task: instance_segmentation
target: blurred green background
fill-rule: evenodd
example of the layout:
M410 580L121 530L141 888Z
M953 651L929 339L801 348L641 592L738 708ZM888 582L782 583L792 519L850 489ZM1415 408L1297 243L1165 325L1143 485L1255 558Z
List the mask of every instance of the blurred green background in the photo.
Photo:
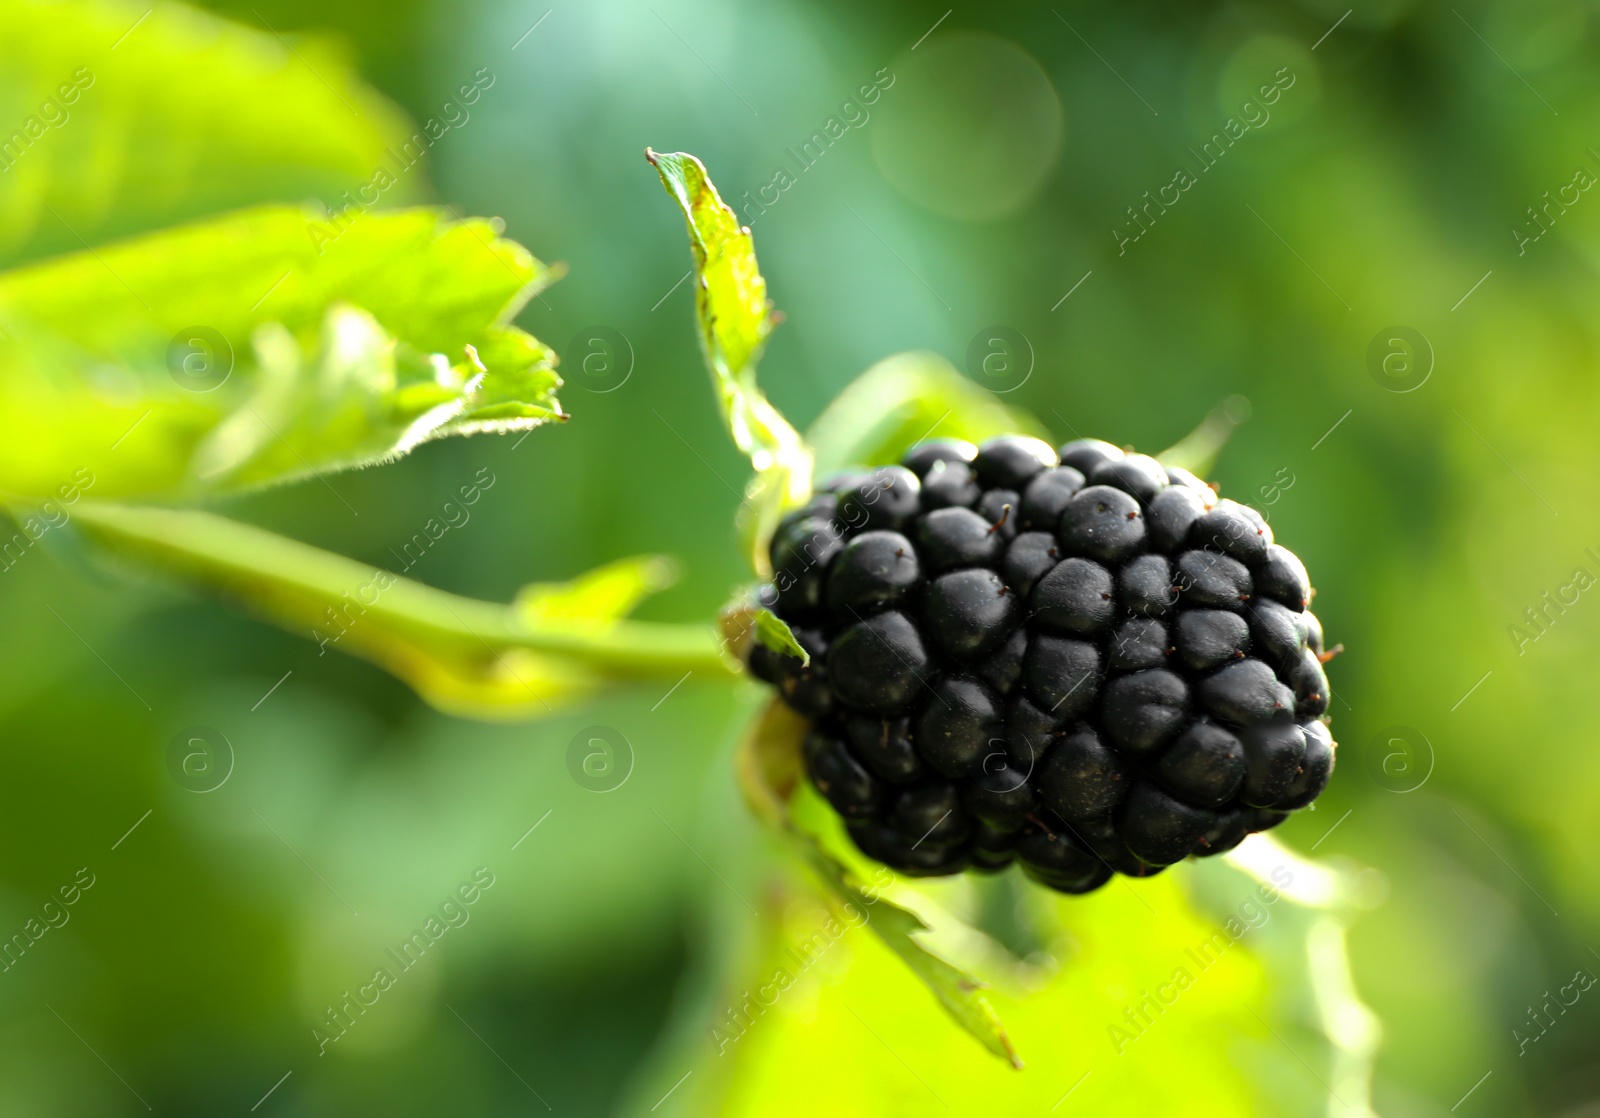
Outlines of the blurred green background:
M1592 701L1600 616L1574 572L1600 577L1596 457L1600 203L1574 184L1600 174L1600 30L1591 4L1371 2L983 5L598 0L583 5L445 0L216 0L227 29L173 7L14 0L9 25L64 27L52 61L0 35L0 128L14 128L79 56L102 76L61 129L122 135L110 156L53 166L54 188L22 173L52 156L41 145L0 178L0 263L11 266L262 200L341 202L421 120L452 125L382 203L431 202L506 221L506 235L571 271L517 319L563 356L565 424L521 436L434 442L398 463L228 501L229 514L379 565L482 468L496 484L411 575L489 600L642 551L677 556L685 577L642 615L700 621L746 577L731 527L747 468L723 434L695 345L683 226L641 152L693 151L748 220L783 323L760 370L769 397L800 426L873 361L908 348L937 351L1065 438L1090 434L1153 452L1178 440L1224 397L1246 396L1252 409L1214 471L1225 494L1256 504L1312 570L1330 643L1340 770L1324 800L1277 833L1300 853L1374 871L1349 939L1353 983L1383 1023L1371 1107L1382 1115L1600 1115L1600 991L1567 1000L1600 966L1600 711ZM95 883L0 979L0 1114L815 1114L1362 1114L1336 1090L1299 939L1252 939L1121 1055L1106 1028L1244 896L1244 886L1192 865L1055 910L1034 997L999 995L1030 1069L1015 1074L981 1052L864 932L850 932L724 1055L711 1031L726 1007L823 919L820 900L746 817L728 763L758 690L698 679L626 690L531 725L484 725L438 715L382 671L173 588L116 578L69 546L50 546L1 574L0 937L17 932L84 866ZM482 867L494 881L438 945L319 1055L328 1012ZM217 728L237 754L231 780L199 795L168 775L168 742L190 725ZM599 723L632 743L628 780L601 794L570 773L568 742ZM993 378L968 356L1001 326L1021 334L1031 374ZM629 375L587 357L598 326L624 337ZM160 95L116 84L141 57L161 76ZM835 118L842 122L820 159L800 151ZM455 100L485 67L493 79L473 105ZM141 119L192 121L191 144Z

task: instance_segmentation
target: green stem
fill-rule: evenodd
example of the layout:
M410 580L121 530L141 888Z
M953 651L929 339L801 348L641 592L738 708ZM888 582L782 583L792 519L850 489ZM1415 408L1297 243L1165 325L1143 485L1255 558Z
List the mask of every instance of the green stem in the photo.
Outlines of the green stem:
M725 678L738 669L724 653L712 627L619 620L587 624L533 624L512 607L452 594L260 529L206 512L84 501L73 509L73 521L89 539L120 558L218 594L287 629L384 666L442 708L475 717L515 717L613 678L674 677L697 671Z

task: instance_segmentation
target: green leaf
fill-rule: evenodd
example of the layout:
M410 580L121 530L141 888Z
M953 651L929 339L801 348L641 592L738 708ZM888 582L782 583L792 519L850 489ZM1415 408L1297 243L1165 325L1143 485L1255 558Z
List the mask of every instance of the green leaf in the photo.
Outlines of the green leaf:
M1241 396L1230 396L1214 407L1197 427L1176 444L1155 456L1164 465L1186 469L1203 478L1213 469L1217 458L1236 428L1249 420L1251 409L1248 399Z
M626 616L647 597L671 586L677 581L677 566L666 556L650 555L625 558L602 566L565 583L535 583L524 587L514 599L513 608L524 623L534 626L583 625L614 621Z
M319 199L329 207L408 204L428 194L422 164L410 165L436 142L425 128L412 128L398 109L363 83L344 55L324 42L295 37L292 43L176 3L130 5L110 0L8 0L0 9L0 135L11 147L0 155L0 267L263 202Z
M989 1051L1020 1070L1023 1064L990 1000L982 992L986 985L923 946L915 937L932 929L917 915L891 901L874 888L862 885L842 863L827 853L814 839L803 844L809 864L842 901L855 905L858 911L870 912L869 925L887 947L907 965L957 1023Z
M768 608L759 608L754 613L755 639L770 650L800 659L805 666L809 666L811 659L810 654L801 646L789 625Z
M646 158L657 170L665 188L684 211L698 280L696 294L699 324L706 355L724 398L725 412L741 450L762 437L756 426L739 427L750 419L744 399L753 385L755 367L773 323L766 285L756 262L752 236L720 197L699 160L685 153L656 153L647 149Z
M787 836L794 829L789 813L789 804L799 786L802 774L800 745L809 729L808 720L774 697L765 707L741 742L735 756L735 768L741 792L754 815L769 827Z
M487 720L516 720L543 716L609 682L636 679L676 678L691 670L726 678L737 671L709 626L652 623L619 619L637 588L660 576L650 562L629 561L631 576L617 564L561 586L529 588L517 605L500 605L451 594L304 544L206 512L121 505L81 499L70 509L71 523L92 542L123 562L216 594L321 646L370 660L394 674L443 712Z
M1028 882L1013 868L1000 878L966 875L904 884L839 845L833 860L854 878L855 892L830 886L841 931L822 978L796 971L796 962L814 957L822 939L810 900L773 887L776 913L762 910L765 953L720 977L711 1007L777 975L786 992L734 1046L705 1046L703 1025L663 1064L660 1082L640 1091L643 1113L692 1066L695 1074L671 1100L679 1114L798 1116L833 1107L849 1114L1369 1114L1373 1059L1381 1029L1351 983L1343 930L1370 884L1350 866L1304 859L1262 834L1225 856L1185 863L1154 879L1119 879L1088 896L1064 896ZM1030 1055L1028 1073L1015 1075L918 1003L922 974L876 930L870 937L854 928L908 926L882 906L889 899L933 929L895 937L993 983L982 995ZM805 719L775 703L738 755L741 786L758 816L776 829L811 828L827 842L842 829L830 808L804 784L795 746L807 730ZM997 956L949 916L981 909L983 888L1009 879L1019 887L1007 900L1012 918L1034 933L1043 947L1022 961ZM961 1002L968 991L958 978L951 996ZM798 849L809 865L818 855Z
M342 224L323 221L314 210L278 206L245 211L0 274L0 413L18 420L0 441L0 492L34 496L51 494L79 467L93 470L98 498L184 498L381 461L450 434L527 429L561 417L552 353L509 322L522 305L557 274L481 220L452 221L428 209L364 215Z
M887 358L870 367L831 402L806 433L820 473L825 474L852 467L892 464L913 444L925 438L950 437L977 441L1003 433L1024 433L1049 439L1049 432L1029 414L1001 403L993 394L962 375L939 355L925 352L907 352Z
M800 744L809 725L775 698L742 744L737 765L741 786L754 812L783 835L801 859L814 871L838 903L869 914L868 923L878 937L924 984L955 1021L989 1051L1019 1069L1023 1066L997 1013L983 991L985 985L924 946L916 937L931 930L919 916L887 899L880 884L867 885L813 833L797 825L790 806L800 787Z
M757 475L746 492L746 517L742 527L747 553L758 575L771 573L765 545L783 512L809 497L812 476L811 455L798 434L756 386L756 365L774 322L764 280L758 269L751 235L720 197L701 163L685 153L662 154L646 149L646 158L657 170L664 186L685 214L694 264L697 320L702 350L711 373L723 419L737 448L750 459Z

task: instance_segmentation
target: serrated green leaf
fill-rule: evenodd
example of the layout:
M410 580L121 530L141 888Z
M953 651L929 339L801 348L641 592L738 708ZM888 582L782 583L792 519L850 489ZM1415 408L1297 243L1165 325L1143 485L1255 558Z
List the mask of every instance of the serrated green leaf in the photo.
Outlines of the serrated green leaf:
M559 382L549 349L508 323L522 304L557 274L481 220L455 221L428 209L367 214L345 225L330 225L313 210L265 206L0 274L0 414L28 418L0 441L0 491L18 495L48 495L80 466L94 470L99 498L193 497L378 461L404 453L422 441L458 433L526 429L563 416L553 394Z
M755 639L771 650L800 659L804 665L809 666L811 657L798 641L789 625L769 609L759 607L754 614Z
M720 197L701 163L686 153L657 153L647 149L646 156L685 215L694 263L697 322L702 349L711 373L722 417L737 448L750 459L757 475L747 489L742 533L752 566L763 578L771 571L765 547L783 511L805 500L811 489L811 455L797 432L764 396L756 384L756 365L774 322L764 280L759 271L750 234Z
M881 941L910 968L957 1023L989 1051L1019 1069L1023 1066L993 1005L982 992L985 985L922 945L915 936L930 929L919 916L887 899L879 886L867 886L813 834L797 825L789 808L800 783L800 748L808 724L775 698L742 743L736 768L747 800L756 814L782 834L802 860L809 865L838 902L871 914L867 922Z
M320 199L329 207L407 204L427 194L421 166L407 166L434 143L424 128L412 128L398 109L362 82L345 55L324 42L295 35L293 46L268 31L247 28L179 3L131 4L109 0L9 0L0 7L0 127L10 147L0 159L0 267L263 202Z
M724 408L736 441L744 450L762 437L743 402L735 397L752 395L754 369L773 323L765 280L759 272L750 232L740 224L734 212L721 199L699 159L685 153L657 153L647 150L647 160L656 168L667 192L678 202L686 218L697 275L696 298L700 330L707 357L725 396Z
M369 659L401 679L446 713L487 720L519 720L544 716L607 683L621 680L678 677L687 669L727 678L738 669L724 656L712 627L607 619L605 624L576 624L572 612L581 600L608 613L618 607L617 571L598 571L544 597L544 607L564 615L552 621L536 602L531 610L453 595L266 531L205 512L122 505L81 499L71 508L71 524L103 551L131 565L216 594L329 650ZM600 606L601 586L613 588L608 605Z
M869 368L834 399L807 431L807 442L814 452L818 473L825 474L852 467L893 464L909 446L925 438L950 437L979 441L998 434L1020 433L1049 438L1049 432L1028 413L1003 404L994 394L969 380L938 355L925 352L908 352L889 357Z

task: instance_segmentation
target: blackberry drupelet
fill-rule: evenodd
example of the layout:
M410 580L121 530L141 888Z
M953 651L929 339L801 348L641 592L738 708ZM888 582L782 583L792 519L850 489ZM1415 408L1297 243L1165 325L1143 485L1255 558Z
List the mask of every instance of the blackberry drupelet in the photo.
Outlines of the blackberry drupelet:
M1219 497L1194 475L1097 440L1077 440L1054 451L1038 439L1005 435L980 445L936 439L911 448L899 465L840 475L781 523L770 545L775 580L761 594L812 656L810 666L757 644L748 666L812 723L803 751L808 776L866 855L912 876L999 871L1015 860L1032 879L1067 894L1093 891L1116 873L1146 877L1185 857L1218 854L1313 802L1331 777L1336 747L1324 721L1329 699L1320 622L1306 610L1312 593L1304 567L1253 509Z

